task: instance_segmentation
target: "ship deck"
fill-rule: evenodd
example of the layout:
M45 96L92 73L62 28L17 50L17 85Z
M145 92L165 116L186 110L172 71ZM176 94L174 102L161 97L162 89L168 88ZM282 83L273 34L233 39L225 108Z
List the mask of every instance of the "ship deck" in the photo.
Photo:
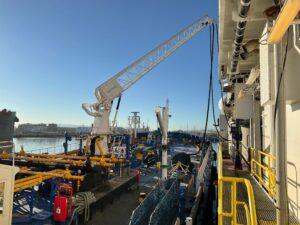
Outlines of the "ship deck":
M228 157L223 157L223 175L229 177L245 178L249 180L252 186L253 190L256 208L257 224L260 225L276 225L276 208L275 201L269 196L267 192L259 183L250 173L248 165L242 162L242 170L235 170L233 160ZM230 185L225 183L223 187L223 203L224 210L228 212L231 211L231 190ZM247 193L246 188L243 184L237 184L237 201L245 202L248 203L248 197ZM247 224L246 218L245 211L242 206L237 206L237 222L240 224ZM300 224L293 215L294 214L290 213L289 224L291 225ZM223 225L230 225L232 221L230 218L223 218Z
M98 196L96 193L96 198L100 199L99 203L92 208L92 219L87 223L88 225L99 224L99 223L107 225L121 225L128 224L133 211L139 204L139 196L141 192L148 194L158 181L155 178L157 174L157 170L152 168L145 169L141 169L140 182L136 185L132 182L132 177L126 178L119 178L116 180L114 180L114 189L110 189L110 194L111 198L107 198L108 195L101 191ZM122 192L117 191L120 185L123 190ZM133 179L136 179L135 176ZM128 183L128 185L125 184Z

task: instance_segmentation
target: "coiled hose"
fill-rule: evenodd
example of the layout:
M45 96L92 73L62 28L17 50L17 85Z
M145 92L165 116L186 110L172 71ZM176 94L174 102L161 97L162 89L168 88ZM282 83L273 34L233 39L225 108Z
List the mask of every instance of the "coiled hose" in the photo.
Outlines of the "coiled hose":
M84 222L85 222L89 221L90 217L90 205L97 200L92 192L80 192L75 195L75 198L73 202L73 206L75 206L75 207L71 216L70 220L69 225L71 225L73 221L75 213L82 214L84 214Z

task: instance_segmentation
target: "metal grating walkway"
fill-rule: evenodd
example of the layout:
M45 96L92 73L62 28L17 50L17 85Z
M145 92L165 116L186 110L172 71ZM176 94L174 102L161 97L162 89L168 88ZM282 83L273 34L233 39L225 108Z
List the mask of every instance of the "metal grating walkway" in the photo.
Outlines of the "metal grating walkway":
M257 215L258 225L276 225L276 210L274 202L269 198L267 194L263 189L250 174L244 166L245 169L241 171L242 170L235 170L231 159L224 159L223 172L224 176L239 177L248 179L251 183L253 188L256 205L256 211ZM230 211L230 202L231 196L229 184L227 185L225 184L223 189L224 209ZM237 198L238 200L247 202L247 196L246 189L243 184L239 184L237 190ZM238 219L238 224L246 224L245 212L242 207L237 207ZM290 217L290 225L296 225L300 224L292 214ZM231 220L227 218L223 220L223 224L227 225L231 225Z

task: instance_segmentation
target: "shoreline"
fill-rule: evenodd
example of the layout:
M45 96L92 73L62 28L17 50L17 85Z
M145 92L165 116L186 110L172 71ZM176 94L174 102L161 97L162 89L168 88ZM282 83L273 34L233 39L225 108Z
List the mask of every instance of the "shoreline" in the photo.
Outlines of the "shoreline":
M13 138L63 138L66 136L63 134L16 134L18 135L14 135ZM79 137L79 135L77 134L69 134L69 136L74 137ZM86 134L83 134L83 136L86 136Z

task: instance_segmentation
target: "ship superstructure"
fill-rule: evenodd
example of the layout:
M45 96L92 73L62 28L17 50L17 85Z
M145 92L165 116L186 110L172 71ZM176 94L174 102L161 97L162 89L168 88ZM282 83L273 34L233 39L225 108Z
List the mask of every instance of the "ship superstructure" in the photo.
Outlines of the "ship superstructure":
M299 104L300 96L299 87L300 83L299 70L300 61L299 40L299 23L297 16L299 11L300 1L296 0L275 1L267 0L235 0L229 1L219 0L219 79L223 95L220 101L222 113L220 117L220 129L223 142L220 146L220 152L224 151L223 156L219 155L219 218L220 225L228 220L237 225L243 216L244 220L243 224L297 224L300 218L299 197L299 175L300 157L299 148L300 140L299 135L300 115ZM245 202L238 198L239 187L240 183L245 183L248 195ZM225 202L230 192L232 196L231 213L225 213L229 206ZM231 185L231 192L226 189L226 185ZM244 212L239 208L243 206L247 202Z

